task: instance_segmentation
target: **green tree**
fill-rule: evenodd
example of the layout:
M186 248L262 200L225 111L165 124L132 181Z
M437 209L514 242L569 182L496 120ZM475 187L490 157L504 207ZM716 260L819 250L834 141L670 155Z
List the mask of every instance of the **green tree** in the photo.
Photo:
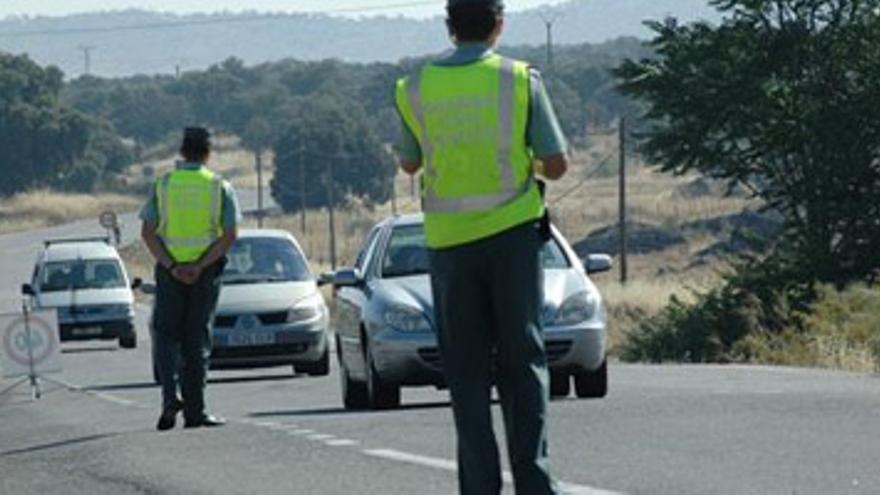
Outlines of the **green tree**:
M695 171L745 187L784 214L787 230L774 259L787 265L799 282L826 281L840 285L868 275L878 267L880 246L880 23L876 0L712 0L712 4L725 13L726 19L718 26L701 23L681 25L672 20L650 23L657 36L651 43L657 57L625 62L617 71L624 91L647 102L650 127L646 132L643 150L665 170L680 173Z
M331 194L330 187L332 183L332 196L336 205L345 204L350 198L360 198L369 205L389 201L392 190L392 181L396 168L389 152L368 124L369 119L357 101L335 94L296 100L287 109L287 124L275 145L275 172L271 185L272 195L286 212L296 212L304 208L323 207L329 205Z
M4 180L0 182L0 196L6 196L35 187L62 184L72 175L89 148L92 135L98 125L95 120L62 105L59 101L59 94L63 84L63 74L55 67L42 68L25 56L16 56L0 53L0 154L3 164ZM106 166L106 157L102 157L101 167ZM96 146L91 149L97 154L100 148ZM97 178L92 175L92 183Z

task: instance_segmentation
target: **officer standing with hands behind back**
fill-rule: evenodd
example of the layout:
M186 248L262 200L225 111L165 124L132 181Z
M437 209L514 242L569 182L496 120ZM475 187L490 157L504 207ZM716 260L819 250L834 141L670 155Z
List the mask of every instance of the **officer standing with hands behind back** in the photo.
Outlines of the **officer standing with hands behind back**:
M162 412L156 427L161 431L173 428L178 413L183 410L185 428L222 426L225 420L205 413L204 393L211 342L210 330L219 295L220 281L226 255L237 237L237 226L241 217L236 195L230 184L206 167L211 148L209 132L203 128L185 128L181 152L184 161L178 163L175 169L157 180L152 194L141 212L143 239L156 261L155 275L157 284L153 320L154 359L162 388ZM177 395L179 377L182 400Z
M524 495L540 495L558 493L550 475L547 442L548 375L540 315L544 297L539 253L549 230L536 174L552 181L563 176L568 167L567 146L539 74L524 63L499 56L492 51L504 25L502 0L449 0L447 6L449 32L457 48L451 56L426 65L397 83L397 105L405 125L399 149L402 169L411 174L422 172L422 199L439 341L456 424L460 493L470 495L499 494L502 483L499 454L492 426L490 405L493 349L497 349L496 382L501 402L516 493Z

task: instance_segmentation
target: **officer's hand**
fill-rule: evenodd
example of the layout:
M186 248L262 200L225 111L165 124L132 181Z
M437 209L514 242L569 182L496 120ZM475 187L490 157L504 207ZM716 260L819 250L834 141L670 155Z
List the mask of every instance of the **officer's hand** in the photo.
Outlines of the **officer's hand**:
M198 280L201 274L201 270L196 265L189 264L183 265L176 266L172 272L172 276L180 282L186 285L194 285Z

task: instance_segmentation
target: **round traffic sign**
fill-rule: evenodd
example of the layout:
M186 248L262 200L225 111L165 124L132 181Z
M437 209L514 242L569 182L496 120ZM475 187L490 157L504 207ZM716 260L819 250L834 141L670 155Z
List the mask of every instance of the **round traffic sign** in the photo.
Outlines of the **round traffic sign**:
M115 212L107 210L101 213L99 217L99 221L100 225L106 229L112 229L118 225L118 218Z
M31 361L36 368L52 356L56 349L56 340L54 336L56 329L40 318L31 315L26 325L25 317L20 317L12 321L6 329L3 345L7 357L20 366L29 366ZM30 326L30 332L27 331Z

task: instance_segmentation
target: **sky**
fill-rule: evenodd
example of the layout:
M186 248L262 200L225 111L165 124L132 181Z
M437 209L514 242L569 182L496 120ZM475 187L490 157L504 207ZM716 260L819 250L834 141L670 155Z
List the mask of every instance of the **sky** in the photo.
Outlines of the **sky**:
M424 18L442 14L446 2L442 0L431 2L415 0L257 0L253 1L239 0L0 0L0 18L11 16L35 16L39 15L60 16L69 14L105 10L121 10L133 8L182 14L198 12L210 13L224 10L233 11L307 12L322 11L329 9L338 10L367 8L371 10L361 13L351 13L347 15L375 15L379 14L392 15L401 15ZM541 5L562 3L562 0L505 0L508 10L513 11L536 7ZM395 7L372 10L376 6L399 5ZM401 6L409 3L421 4L414 6Z

